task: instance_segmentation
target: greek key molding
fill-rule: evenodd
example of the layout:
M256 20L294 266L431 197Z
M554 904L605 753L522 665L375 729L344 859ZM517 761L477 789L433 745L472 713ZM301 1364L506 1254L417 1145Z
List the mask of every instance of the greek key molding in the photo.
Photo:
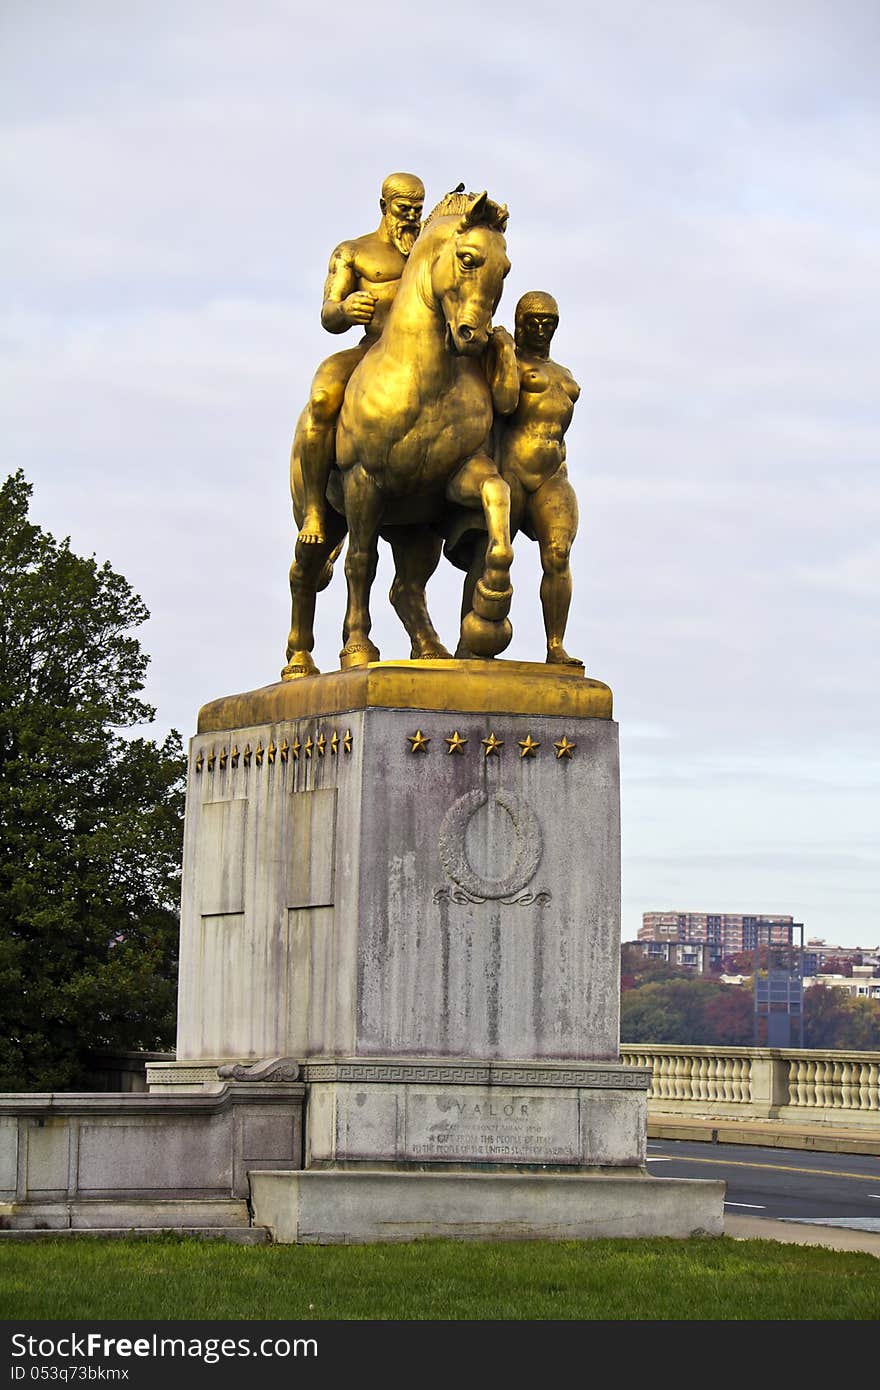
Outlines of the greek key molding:
M622 1066L599 1068L586 1065L561 1068L537 1065L509 1066L500 1067L494 1064L461 1066L453 1064L342 1062L304 1062L302 1069L302 1079L307 1082L427 1084L493 1086L591 1088L634 1090L648 1090L652 1070Z
M150 1084L170 1085L209 1081L215 1080L217 1075L217 1069L211 1065L184 1067L155 1067L149 1064L147 1070Z

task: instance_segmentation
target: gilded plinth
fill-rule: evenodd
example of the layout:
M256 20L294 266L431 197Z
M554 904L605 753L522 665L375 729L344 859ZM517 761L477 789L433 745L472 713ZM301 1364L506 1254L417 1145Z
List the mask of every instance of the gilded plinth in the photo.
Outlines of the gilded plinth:
M452 660L374 662L362 667L275 683L254 691L224 697L202 706L198 719L198 734L248 727L311 716L337 714L357 709L380 708L555 716L611 720L613 693L606 684L585 676L579 668L555 668L542 663L504 661Z

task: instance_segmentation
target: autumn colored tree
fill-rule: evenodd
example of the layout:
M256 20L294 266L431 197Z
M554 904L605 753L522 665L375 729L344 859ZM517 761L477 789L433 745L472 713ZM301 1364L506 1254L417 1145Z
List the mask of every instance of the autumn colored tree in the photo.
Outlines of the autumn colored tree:
M754 996L751 988L725 984L712 977L691 974L687 979L642 984L623 994L621 1001L621 1037L624 1042L667 1043L691 1046L751 1046L754 1040Z
M836 1049L873 1050L880 1048L880 1001L866 998L852 998L842 989L814 984L804 992L804 1039L806 1047Z
M754 1039L754 1003L752 989L726 985L717 996L705 1003L704 1026L707 1038L714 1046L750 1046Z

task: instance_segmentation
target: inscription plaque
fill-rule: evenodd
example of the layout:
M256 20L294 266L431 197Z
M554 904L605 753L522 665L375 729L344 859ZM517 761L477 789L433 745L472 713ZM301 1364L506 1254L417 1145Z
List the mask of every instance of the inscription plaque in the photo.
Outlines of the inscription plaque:
M409 1160L461 1162L466 1161L566 1164L580 1162L579 1145L578 1101L576 1096L538 1096L507 1090L493 1093L470 1088L442 1093L413 1093L407 1094L405 1156Z

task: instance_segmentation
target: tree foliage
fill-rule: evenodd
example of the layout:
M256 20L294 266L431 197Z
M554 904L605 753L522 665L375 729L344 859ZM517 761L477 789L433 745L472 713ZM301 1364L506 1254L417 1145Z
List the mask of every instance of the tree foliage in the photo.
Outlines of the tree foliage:
M844 990L817 984L804 991L804 1039L806 1047L817 1048L864 1050L880 1050L880 1001L864 997L851 997Z
M622 951L621 1040L625 1043L664 1043L687 1046L752 1046L754 1039L754 997L751 987L724 984L715 977L695 973L692 967L675 968L654 962L639 963L640 951L626 943ZM880 1000L847 996L844 990L815 985L804 990L804 1046L810 1049L880 1050ZM759 1045L766 1046L766 1017L759 1018ZM798 1046L797 1022L792 1019L792 1046Z
M624 992L629 989L638 988L645 983L653 983L677 979L691 979L694 975L693 967L667 963L664 958L652 958L645 955L637 942L624 942L621 946L621 987Z
M690 977L646 983L623 994L621 1002L621 1038L623 1042L665 1043L691 1045L749 1045L753 1039L752 997L750 992L691 973Z
M90 1050L167 1047L173 1039L184 764L180 736L174 731L161 743L122 732L151 722L155 712L141 696L148 658L131 632L149 617L141 600L110 566L80 556L27 519L31 488L20 471L0 487L0 1090L64 1088L79 1083Z

